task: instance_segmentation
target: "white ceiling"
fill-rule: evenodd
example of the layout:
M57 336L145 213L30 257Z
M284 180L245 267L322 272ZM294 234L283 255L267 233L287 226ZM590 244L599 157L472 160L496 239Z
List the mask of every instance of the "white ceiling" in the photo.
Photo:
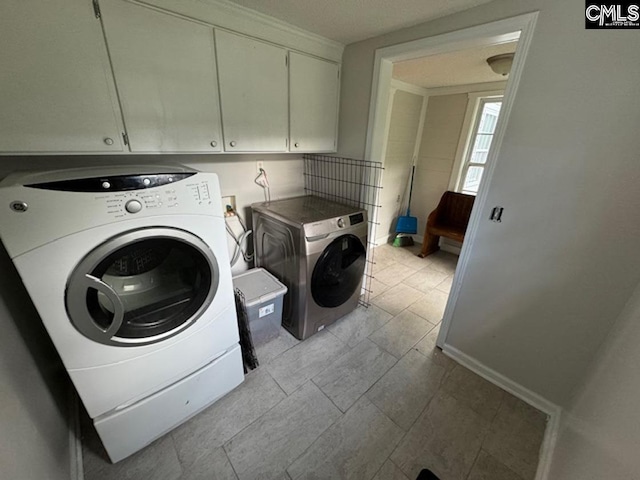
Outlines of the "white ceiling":
M393 78L426 88L432 88L490 82L506 80L503 76L493 72L486 62L487 58L498 54L515 52L517 42L503 44L459 51L445 54L435 55L394 63L393 70Z
M344 44L348 44L421 23L486 3L492 0L231 0L232 2L255 10L309 31Z

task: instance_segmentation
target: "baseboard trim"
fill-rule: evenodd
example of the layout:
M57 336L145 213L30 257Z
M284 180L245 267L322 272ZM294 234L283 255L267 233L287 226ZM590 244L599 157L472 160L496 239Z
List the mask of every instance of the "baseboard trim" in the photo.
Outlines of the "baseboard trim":
M440 249L443 251L447 252L460 256L461 250L461 248L443 242L443 243L440 244Z
M540 451L540 456L537 470L535 480L548 480L554 452L560 428L561 422L562 411L559 407L558 410L550 415Z
M540 452L539 462L536 474L535 480L547 480L554 450L560 426L561 407L488 367L477 360L454 347L445 343L443 351L446 355L483 378L515 396L530 405L547 414L549 418Z
M82 451L80 420L79 398L74 388L70 386L69 397L69 439L70 461L70 476L71 480L84 480L83 456Z

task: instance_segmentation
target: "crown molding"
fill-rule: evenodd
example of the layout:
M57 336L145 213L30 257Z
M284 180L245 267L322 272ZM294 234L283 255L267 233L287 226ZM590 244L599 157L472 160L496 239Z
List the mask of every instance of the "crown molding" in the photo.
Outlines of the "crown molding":
M133 3L154 7L164 11L211 25L211 26L229 30L282 46L286 48L341 63L344 45L335 41L307 31L293 25L237 4L227 0L182 0L178 2L174 0L134 0Z

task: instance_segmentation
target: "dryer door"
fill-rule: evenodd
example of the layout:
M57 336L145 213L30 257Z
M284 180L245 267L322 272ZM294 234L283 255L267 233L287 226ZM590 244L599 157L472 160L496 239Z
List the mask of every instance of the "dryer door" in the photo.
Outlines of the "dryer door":
M212 302L218 288L219 270L215 255L201 239L184 231L171 228L146 228L125 233L109 240L90 252L79 264L71 275L67 285L65 301L68 314L75 328L86 337L103 344L123 346L138 346L161 341L178 333L193 324Z
M359 238L354 235L349 234L338 237L327 246L320 256L314 268L311 280L311 292L314 300L319 306L328 308L337 307L343 304L360 288L365 268L366 250Z

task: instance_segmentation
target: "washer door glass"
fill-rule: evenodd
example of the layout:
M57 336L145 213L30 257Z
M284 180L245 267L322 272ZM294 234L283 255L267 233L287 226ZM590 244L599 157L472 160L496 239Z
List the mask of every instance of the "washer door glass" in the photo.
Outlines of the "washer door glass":
M345 303L360 287L365 268L366 253L365 248L359 238L353 235L342 235L327 246L319 258L314 268L311 281L311 293L316 303L322 307L337 307Z
M166 228L150 228L127 233L109 240L91 252L78 266L69 280L66 295L67 310L73 324L82 334L95 341L111 345L134 346L156 342L178 333L193 324L211 302L218 288L218 266L214 255L205 243L193 235L181 230Z

